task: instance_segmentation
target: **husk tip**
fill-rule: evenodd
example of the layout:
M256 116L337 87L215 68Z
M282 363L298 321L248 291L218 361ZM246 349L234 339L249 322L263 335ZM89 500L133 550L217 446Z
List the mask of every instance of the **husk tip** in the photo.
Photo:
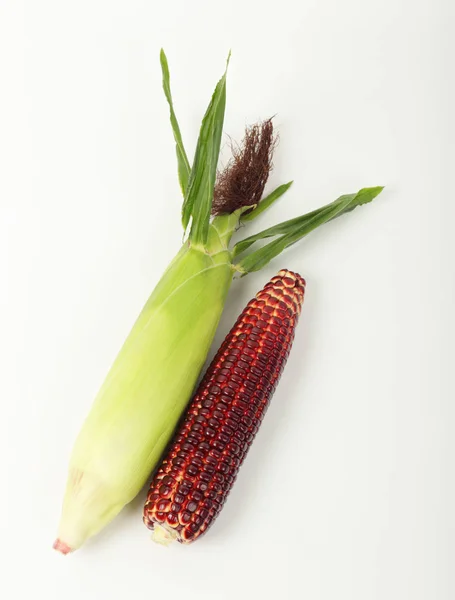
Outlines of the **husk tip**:
M69 554L72 550L67 544L58 538L57 538L54 543L53 545L53 549L61 553L61 554L65 555Z

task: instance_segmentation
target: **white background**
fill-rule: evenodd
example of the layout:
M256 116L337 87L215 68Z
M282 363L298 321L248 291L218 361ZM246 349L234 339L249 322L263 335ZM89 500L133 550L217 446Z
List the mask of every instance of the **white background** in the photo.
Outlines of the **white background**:
M453 371L454 207L454 5L450 0L248 0L99 1L0 1L0 355L0 597L101 600L156 598L176 599L447 600L454 598L454 395ZM165 549L153 544L140 519L144 493L102 533L73 556L63 557L52 551L71 446L92 400L133 321L181 241L180 204L172 137L162 90L158 55L161 45L167 50L177 111L189 153L193 153L200 120L231 47L225 132L239 139L245 124L275 114L281 137L270 187L295 178L293 189L250 232L302 213L366 185L387 185L382 195L372 204L322 228L260 272L234 284L217 337L218 344L246 302L281 266L297 270L307 278L307 297L289 363L265 421L224 510L210 534L192 546Z

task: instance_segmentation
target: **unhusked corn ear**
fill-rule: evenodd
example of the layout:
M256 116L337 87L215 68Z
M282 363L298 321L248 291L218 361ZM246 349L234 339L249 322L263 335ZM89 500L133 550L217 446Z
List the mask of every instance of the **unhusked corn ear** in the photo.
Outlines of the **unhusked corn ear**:
M144 522L149 529L153 529L155 540L165 543L174 539L185 544L194 541L208 529L219 513L234 482L240 467L257 432L287 359L293 341L295 328L304 298L305 282L301 275L282 269L247 305L216 354L187 410L175 437L151 484L144 509Z

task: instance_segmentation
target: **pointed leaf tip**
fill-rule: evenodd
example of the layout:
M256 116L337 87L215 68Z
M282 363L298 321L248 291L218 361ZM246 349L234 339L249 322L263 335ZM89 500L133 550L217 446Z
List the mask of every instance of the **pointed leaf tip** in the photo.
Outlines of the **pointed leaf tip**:
M371 201L379 195L383 190L385 186L376 186L374 187L362 188L358 193L356 199L356 204L360 205L367 203Z

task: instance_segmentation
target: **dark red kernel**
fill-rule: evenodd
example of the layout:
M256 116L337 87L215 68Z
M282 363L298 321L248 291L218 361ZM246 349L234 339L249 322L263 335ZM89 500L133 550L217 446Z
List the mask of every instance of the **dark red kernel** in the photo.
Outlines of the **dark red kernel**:
M239 430L235 432L234 437L241 441L243 441L245 439L245 435L247 435L240 430Z
M219 472L216 472L214 475L214 480L219 483L221 484L224 482L225 478L223 474Z
M221 452L224 450L226 444L221 441L218 439L217 439L213 441L212 445L213 447Z
M184 525L190 522L191 518L191 513L187 511L183 511L183 513L181 513L180 520L180 522Z
M216 432L216 430L211 427L206 427L205 432L205 433L208 438L212 438L215 436Z
M225 445L229 443L231 437L223 433L219 433L217 438L221 443Z
M227 418L225 422L226 422L226 426L227 425L234 430L236 430L238 427L238 422L230 418Z
M233 442L229 444L228 449L228 450L234 454L238 454L240 450L240 446L234 442Z
M230 427L226 425L222 425L220 428L220 431L227 436L231 437L234 433L234 430ZM229 442L229 437L228 440Z
M235 406L242 411L246 410L248 406L248 402L245 401L239 398L237 398L234 402L234 406ZM247 396L245 394L241 394L245 397Z
M232 411L234 410L228 410L226 414L228 418L236 423L240 420L240 418L237 412Z
M159 489L159 493L161 497L167 497L171 492L171 486L161 485Z
M203 522L203 518L200 516L196 516L193 521L194 524L199 528Z
M157 503L157 510L163 512L167 510L171 504L170 500L161 500L161 501Z
M191 498L195 501L198 502L203 499L203 494L199 491L198 490L194 490L191 494Z

